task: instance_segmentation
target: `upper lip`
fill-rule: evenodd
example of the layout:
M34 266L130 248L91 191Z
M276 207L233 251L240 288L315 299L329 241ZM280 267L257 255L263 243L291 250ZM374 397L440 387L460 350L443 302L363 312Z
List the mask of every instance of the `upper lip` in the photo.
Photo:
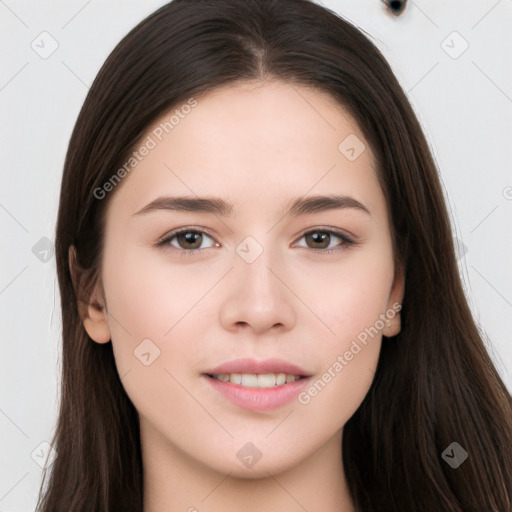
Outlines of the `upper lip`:
M276 373L283 373L291 375L296 375L306 377L310 376L304 369L297 365L285 360L275 358L262 360L245 358L228 361L207 371L206 374L211 375L216 375L236 373L249 373L253 374Z

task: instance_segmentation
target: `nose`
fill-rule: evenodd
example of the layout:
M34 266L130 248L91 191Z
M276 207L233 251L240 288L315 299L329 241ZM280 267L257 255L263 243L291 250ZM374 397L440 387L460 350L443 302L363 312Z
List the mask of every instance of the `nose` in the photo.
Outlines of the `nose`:
M233 271L227 276L226 293L220 311L220 321L223 328L229 331L251 330L256 334L261 334L273 330L287 331L293 328L296 322L296 311L294 307L293 283L290 282L289 274L270 257L270 251L265 250L256 260L249 263L235 254Z

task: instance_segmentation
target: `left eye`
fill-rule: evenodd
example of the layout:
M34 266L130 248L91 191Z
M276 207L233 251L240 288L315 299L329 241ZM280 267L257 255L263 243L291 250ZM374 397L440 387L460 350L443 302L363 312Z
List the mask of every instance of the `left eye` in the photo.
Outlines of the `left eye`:
M304 234L300 239L304 238L309 241L316 245L310 249L319 249L321 250L328 249L335 247L330 243L335 239L341 240L341 243L336 244L337 246L350 245L354 242L344 234L331 231L327 230L315 230ZM327 246L324 245L327 241Z

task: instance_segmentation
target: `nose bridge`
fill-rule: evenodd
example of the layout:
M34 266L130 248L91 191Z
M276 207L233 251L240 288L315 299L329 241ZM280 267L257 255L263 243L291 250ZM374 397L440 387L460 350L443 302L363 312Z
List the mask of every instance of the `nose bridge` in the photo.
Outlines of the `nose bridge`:
M262 332L276 325L289 328L295 324L295 313L291 295L283 283L280 275L277 248L266 247L252 236L248 236L237 246L233 262L234 270L231 276L231 285L221 310L221 320L225 327L229 328L241 323L250 325L256 332ZM264 240L269 240L269 236Z
M252 300L267 300L269 305L278 299L277 295L282 295L282 290L280 290L278 285L279 281L274 274L277 265L276 256L277 252L276 248L271 246L269 241L271 237L266 237L262 244L252 236L247 236L236 248L237 257L235 260L235 272L240 280L243 295L253 296Z

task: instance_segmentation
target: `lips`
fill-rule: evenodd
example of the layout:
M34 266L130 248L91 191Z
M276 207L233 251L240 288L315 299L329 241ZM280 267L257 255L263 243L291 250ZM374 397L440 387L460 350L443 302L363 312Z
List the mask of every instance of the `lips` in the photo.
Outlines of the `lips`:
M204 373L210 376L214 375L239 373L240 374L259 374L282 373L290 375L296 375L302 377L308 377L312 374L307 373L306 370L299 366L286 360L273 358L274 359L258 360L246 358L229 361L213 368Z
M309 385L311 375L298 365L282 359L268 359L264 360L246 359L238 359L224 363L209 370L202 375L205 384L239 408L255 411L268 411L280 408L294 400L299 392Z

